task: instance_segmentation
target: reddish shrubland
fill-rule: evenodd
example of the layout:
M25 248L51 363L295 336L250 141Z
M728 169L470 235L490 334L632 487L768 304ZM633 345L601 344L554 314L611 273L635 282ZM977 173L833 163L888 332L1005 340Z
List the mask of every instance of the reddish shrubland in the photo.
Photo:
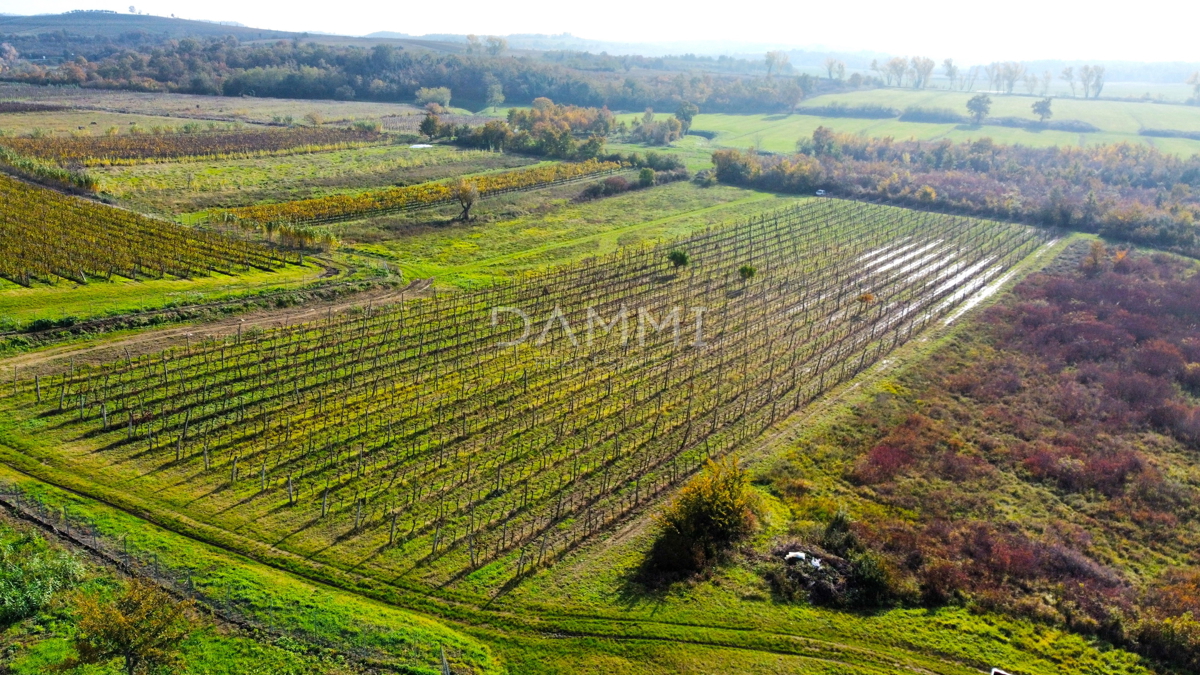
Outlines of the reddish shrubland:
M820 442L847 449L842 477L857 488L854 533L863 550L878 554L890 576L888 597L913 604L937 605L958 602L1067 626L1185 668L1200 666L1200 556L1195 555L1200 537L1200 401L1200 278L1193 263L1165 255L1139 256L1099 248L1090 268L1032 276L943 353L902 378L901 395L881 394ZM774 479L781 497L794 503L798 514L819 513L820 488L789 490L796 477L781 471Z

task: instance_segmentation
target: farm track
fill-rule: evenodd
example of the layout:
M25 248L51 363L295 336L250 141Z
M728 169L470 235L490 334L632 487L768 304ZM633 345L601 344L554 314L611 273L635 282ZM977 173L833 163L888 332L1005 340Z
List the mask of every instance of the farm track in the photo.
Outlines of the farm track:
M243 340L211 341L151 358L132 359L22 388L31 405L52 405L49 420L75 443L98 450L108 472L148 472L167 493L208 495L199 502L188 499L194 517L335 566L441 586L497 562L513 582L637 511L695 471L707 458L729 452L873 363L1037 247L1039 237L1029 228L826 200L679 242L695 259L687 270L664 269L665 248L628 252L512 284L272 331ZM581 328L594 317L615 317L625 308L707 307L703 346L681 344L676 336L656 331L634 350L611 333L582 348L575 336L557 330L544 345L499 346L522 331L514 323L489 325L488 311L504 305ZM739 282L731 268L745 260L768 270L760 281Z

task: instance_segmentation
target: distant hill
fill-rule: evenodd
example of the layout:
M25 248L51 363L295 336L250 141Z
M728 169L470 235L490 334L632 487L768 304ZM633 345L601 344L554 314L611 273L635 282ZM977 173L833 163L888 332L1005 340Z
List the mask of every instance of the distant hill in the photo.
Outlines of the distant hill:
M232 35L243 41L266 39L286 39L299 36L299 33L253 28L228 24L145 15L124 14L100 11L78 11L69 13L26 16L0 15L0 35L30 36L61 31L79 36L117 38L126 33L139 31L168 38L197 37L219 37Z

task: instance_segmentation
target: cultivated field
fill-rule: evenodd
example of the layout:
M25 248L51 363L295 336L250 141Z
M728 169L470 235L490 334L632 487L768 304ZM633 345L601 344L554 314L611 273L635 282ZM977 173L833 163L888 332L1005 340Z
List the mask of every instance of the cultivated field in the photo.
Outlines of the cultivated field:
M936 318L943 316L1036 248L1042 239L1028 228L824 200L652 249L621 254L503 286L215 342L51 379L26 380L4 404L10 430L36 424L40 438L16 441L26 452L105 484L114 481L165 509L324 563L429 586L460 582L485 595L548 562L647 503L696 469L704 458L723 454L878 359ZM490 321L493 307L517 308L533 318L530 340L507 347L525 332L521 321ZM679 331L647 329L647 315L660 325L672 311L684 312ZM687 250L693 262L674 270L665 261L668 250ZM587 317L602 317L608 330L593 341ZM746 279L738 265L752 265L761 273ZM699 329L689 308L706 307ZM617 330L622 306L628 322Z

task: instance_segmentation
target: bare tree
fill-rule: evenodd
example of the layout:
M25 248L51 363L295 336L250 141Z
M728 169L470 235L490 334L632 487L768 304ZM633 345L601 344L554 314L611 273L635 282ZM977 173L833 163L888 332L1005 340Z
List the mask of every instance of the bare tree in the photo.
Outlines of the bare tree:
M944 74L948 78L950 89L954 89L958 78L959 70L951 57L944 60L943 65Z
M988 81L988 89L992 91L999 91L1002 80L1003 65L999 62L993 62L985 67L985 71Z
M1040 95L1044 97L1048 96L1053 77L1050 71L1047 70L1043 73L1040 91Z
M1200 71L1197 71L1192 74L1186 82L1193 87L1193 96L1195 101L1200 101Z
M1022 79L1026 71L1025 65L1018 62L1005 62L1001 68L1001 76L1003 81L1005 93L1012 94L1017 82Z
M1083 89L1084 99L1090 98L1094 74L1093 68L1089 65L1080 66L1079 73L1079 79Z
M769 79L776 70L782 71L789 61L788 55L783 51L776 50L774 51L768 51L765 56L768 77Z
M966 77L963 79L961 88L965 91L969 92L974 90L975 84L981 70L980 66L972 66L968 71Z
M1061 78L1067 82L1070 88L1072 97L1076 97L1076 75L1073 67L1065 67L1060 74Z
M845 63L832 57L827 57L824 62L824 65L827 71L828 78L832 80L836 79L841 80L845 78Z
M1093 98L1099 98L1105 84L1105 66L1101 65L1097 65L1092 67L1092 84Z

